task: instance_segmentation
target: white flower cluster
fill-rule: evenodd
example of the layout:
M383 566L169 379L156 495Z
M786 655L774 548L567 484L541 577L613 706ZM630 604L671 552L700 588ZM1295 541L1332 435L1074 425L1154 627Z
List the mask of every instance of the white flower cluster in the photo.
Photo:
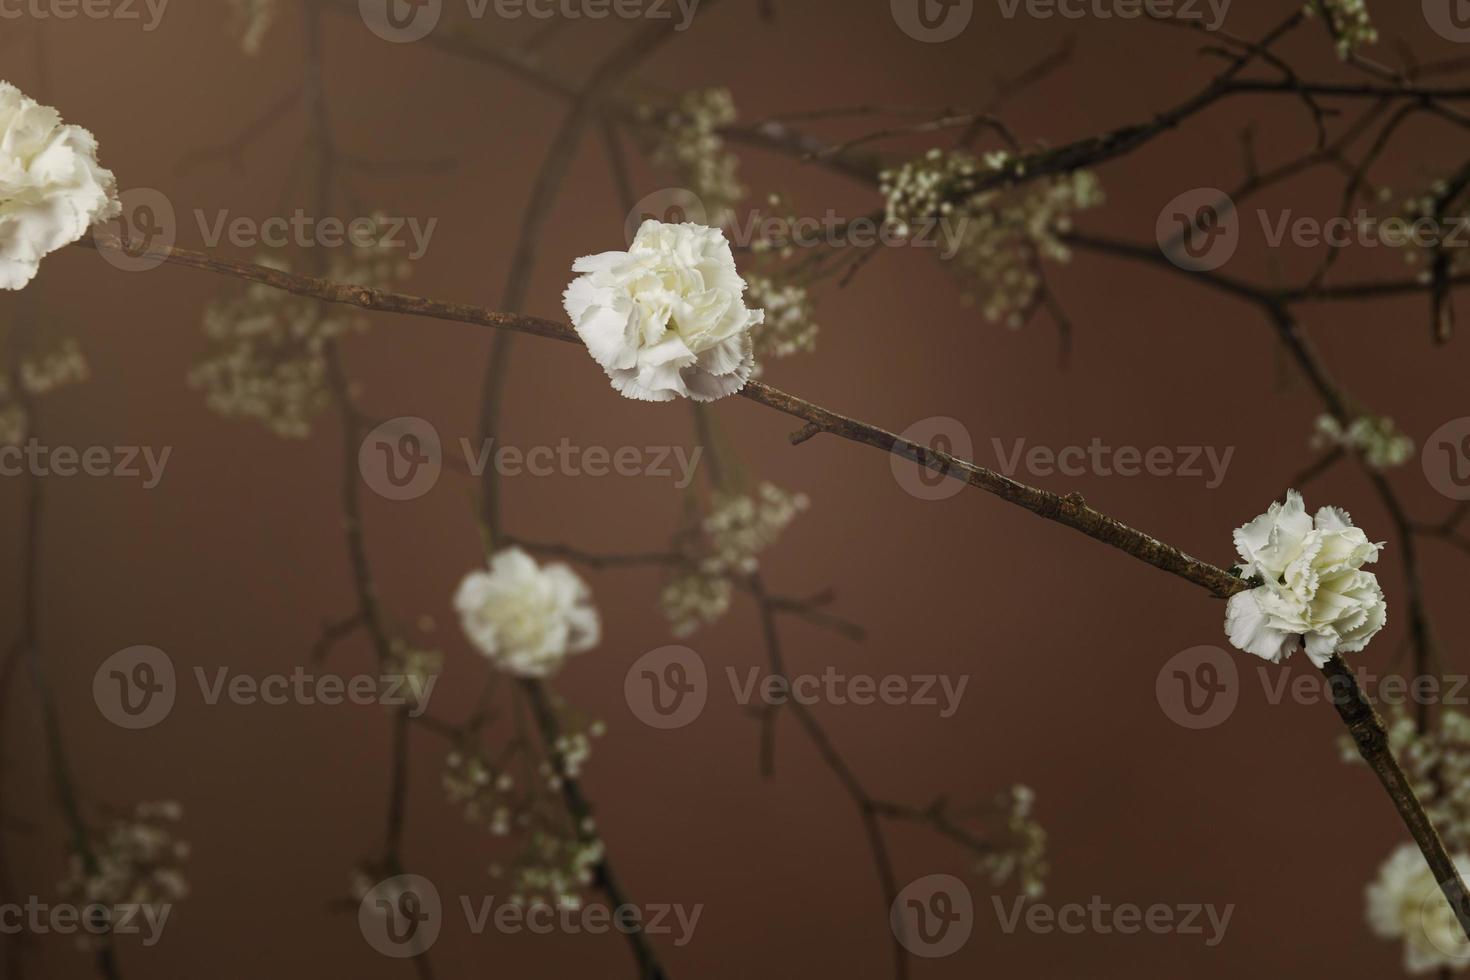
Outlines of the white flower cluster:
M1372 543L1343 510L1324 506L1314 517L1307 515L1302 495L1293 489L1284 504L1274 502L1266 513L1235 531L1234 538L1245 578L1260 578L1260 586L1233 596L1227 606L1226 632L1235 647L1275 663L1282 663L1305 644L1307 656L1320 669L1336 654L1361 651L1386 623L1387 611L1383 592L1374 574L1362 570L1362 565L1376 561L1383 543Z
M684 187L693 192L706 209L709 223L718 228L733 218L735 207L746 194L737 177L738 158L727 150L719 130L736 122L737 111L730 91L724 87L686 91L671 110L647 104L638 106L638 116L652 124L647 136L647 152L652 162L671 171Z
M209 343L206 355L189 373L190 385L204 392L207 406L225 417L257 420L283 439L309 438L314 417L329 406L331 399L328 383L328 350L331 343L353 331L365 329L366 321L360 313L253 282L240 295L211 303L204 313L204 330ZM332 258L328 274L334 281L363 286L387 286L408 277L409 263L385 246L356 246ZM257 263L281 271L289 271L289 264L273 256L263 256Z
M179 901L188 895L188 886L180 867L189 855L189 845L174 838L174 827L182 817L181 807L173 800L138 804L129 816L112 821L101 836L92 843L97 866L94 873L88 875L80 854L71 855L69 876L59 887L67 899L82 903L114 907L125 904L164 905Z
M983 857L975 869L996 887L1014 879L1026 897L1037 900L1045 893L1044 880L1050 869L1046 857L1046 832L1033 816L1034 792L1028 787L1017 784L998 801L1006 815L1006 830L1011 843Z
M814 321L814 304L806 286L754 272L748 276L748 301L754 307L763 309L766 315L763 323L754 330L753 335L757 365L752 377L760 377L761 363L767 358L784 358L800 353L814 352L819 328Z
M761 483L754 496L737 493L717 493L710 511L700 524L701 546L694 567L671 580L661 594L661 606L676 636L689 636L703 624L717 620L728 611L733 590L732 577L749 575L758 570L758 556L778 540L793 520L810 507L806 494L791 494L768 482Z
M111 219L121 212L114 174L98 165L96 140L90 132L75 125L64 125L58 111L29 99L8 82L0 81L0 290L19 290L34 278L44 257L80 239L92 226Z
M278 0L231 0L231 28L233 33L239 37L242 49L247 54L253 56L258 55L263 47L264 41L279 14Z
M1099 183L1091 173L1084 170L979 192L980 183L1000 173L1013 180L1025 175L1024 163L1003 152L988 154L982 162L964 151L946 152L935 148L919 159L881 174L881 187L886 200L887 219L901 234L912 235L938 221L961 243L952 260L967 288L966 299L978 300L987 319L1018 329L1035 307L1042 283L1039 264L1044 260L1067 262L1071 252L1059 237L1070 229L1073 213L1100 205L1104 199Z
M1345 59L1360 46L1376 43L1379 38L1366 5L1366 0L1309 0L1304 9L1309 16L1324 14L1335 40L1339 57Z
M44 395L60 387L85 381L89 376L89 367L76 341L68 339L51 349L30 355L21 361L18 372L20 383L25 392L33 396ZM25 437L28 420L20 400L14 397L9 371L0 376L0 446L17 446Z
M1381 867L1378 878L1366 887L1366 916L1370 928L1380 938L1404 942L1404 967L1410 974L1426 974L1442 969L1458 969L1470 962L1470 947L1449 903L1442 893L1430 868L1416 845L1408 843L1399 847ZM1470 857L1461 852L1454 857L1454 862L1462 877L1470 877Z
M1413 457L1415 448L1413 440L1398 430L1390 417L1366 415L1355 418L1345 429L1334 416L1323 414L1318 418L1312 444L1315 449L1338 447L1361 454L1370 466L1379 470L1401 466Z
M449 802L462 808L466 820L472 823L484 824L494 836L507 836L512 828L513 811L519 807L515 780L511 773L500 768L477 751L452 751L446 758L442 784Z
M566 835L539 830L533 831L528 838L527 845L509 870L493 865L490 870L491 877L508 879L509 904L523 908L543 906L572 910L581 908L593 879L594 870L605 854L604 844L593 835L590 821L584 826L582 835Z
M453 600L467 637L497 668L516 677L545 678L558 672L568 657L588 651L600 642L600 619L587 584L568 566L559 562L542 565L518 547L502 549L491 557L488 571L475 571L464 577Z
M394 638L389 645L392 658L392 671L403 678L407 697L411 699L414 705L421 705L428 691L430 680L441 672L444 658L440 651L417 648L398 638Z
M1387 720L1390 747L1430 818L1450 851L1470 851L1470 716L1449 708L1440 709L1434 727L1421 735L1414 718L1400 708L1393 711ZM1343 760L1351 764L1362 763L1362 758L1351 736L1343 735L1338 739Z
M572 270L583 274L564 291L564 307L582 341L620 394L635 400L663 402L682 397L705 403L734 394L744 387L755 366L751 331L760 325L765 314L745 306L746 283L738 273L729 243L720 231L693 223L673 224L645 220L628 252L608 252L575 260Z

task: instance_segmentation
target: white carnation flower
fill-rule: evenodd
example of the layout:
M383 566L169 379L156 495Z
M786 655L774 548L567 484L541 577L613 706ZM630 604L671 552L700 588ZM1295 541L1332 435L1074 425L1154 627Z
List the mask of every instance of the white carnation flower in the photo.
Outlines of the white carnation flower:
M95 138L88 131L74 125L63 125L58 111L29 99L8 82L0 81L0 289L17 290L32 281L43 257L80 239L91 226L116 216L121 210L113 174L97 165Z
M461 617L463 627L471 642L500 669L519 677L548 677L556 672L568 656L588 651L600 641L600 619L590 600L590 589L568 566L558 563L541 566L520 548L511 547L493 554L488 571L476 571L464 577L453 602Z
M1263 585L1230 598L1225 629L1235 647L1280 664L1304 644L1309 658L1320 669L1335 654L1361 651L1386 622L1387 612L1383 593L1375 575L1361 570L1362 564L1377 561L1382 543L1372 543L1343 510L1324 506L1313 519L1307 515L1301 494L1290 490L1285 504L1273 503L1267 513L1238 529L1233 536L1247 576L1259 576Z
M763 322L764 312L744 306L746 284L737 271L729 244L719 230L691 223L667 224L650 219L641 226L629 252L609 252L577 259L572 270L584 274L572 282L564 294L565 309L592 356L606 371L615 389L631 399L665 402L683 396L705 403L740 391L755 369L751 328Z
M1411 973L1429 973L1444 967L1458 968L1470 961L1470 947L1448 901L1443 895L1430 868L1415 844L1404 844L1381 866L1378 879L1366 887L1366 913L1369 926L1381 939L1403 939L1405 969ZM1470 858L1461 853L1453 859L1462 876L1470 876Z

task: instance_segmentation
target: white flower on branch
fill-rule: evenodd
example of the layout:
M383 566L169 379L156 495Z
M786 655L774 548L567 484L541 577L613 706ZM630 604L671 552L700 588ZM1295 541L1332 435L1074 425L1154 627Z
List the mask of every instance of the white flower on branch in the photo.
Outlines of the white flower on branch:
M1463 967L1469 954L1464 933L1417 845L1408 842L1398 848L1381 867L1378 878L1366 887L1366 913L1369 926L1379 938L1403 940L1405 970L1416 975L1447 968ZM1463 853L1455 856L1454 863L1462 876L1470 876L1470 858Z
M58 112L27 97L8 82L0 81L0 289L20 290L34 278L44 257L80 239L91 226L116 216L121 211L114 175L97 163L97 142L91 133L75 125L64 125Z
M1247 577L1259 577L1262 585L1229 599L1225 628L1231 642L1238 648L1279 664L1304 645L1313 664L1321 668L1336 654L1361 651L1386 623L1387 610L1383 592L1374 574L1362 570L1362 565L1376 561L1383 544L1371 542L1343 510L1331 507L1320 508L1314 519L1307 515L1302 495L1290 490L1285 504L1273 503L1267 513L1236 530L1233 537Z
M1309 0L1304 9L1309 16L1322 14L1335 41L1339 57L1345 59L1360 46L1375 43L1380 39L1366 5L1366 0Z
M490 560L489 570L472 572L464 578L453 601L469 640L499 669L513 676L543 678L555 674L569 656L590 650L600 641L600 619L585 582L566 564L552 563L542 566L520 548L511 547L497 552Z
M565 310L594 359L605 369L615 389L632 399L664 402L683 396L707 403L742 390L755 368L751 330L764 321L764 311L747 309L744 300L746 284L737 271L730 244L719 230L691 223L669 224L651 220L644 222L628 252L609 252L577 259L572 270L583 274L564 291Z

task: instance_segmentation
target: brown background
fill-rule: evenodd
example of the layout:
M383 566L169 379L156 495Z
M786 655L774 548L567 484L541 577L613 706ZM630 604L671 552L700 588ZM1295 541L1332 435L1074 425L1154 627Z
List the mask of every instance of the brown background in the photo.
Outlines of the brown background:
M1249 661L1240 707L1225 726L1193 733L1171 724L1154 700L1155 673L1179 649L1222 641L1222 605L1189 585L975 492L933 504L906 495L881 454L828 438L790 449L790 421L737 399L717 409L754 475L809 493L814 506L763 564L774 589L802 595L830 587L871 636L857 647L801 624L788 628L793 670L971 674L963 710L947 721L922 708L819 707L818 715L875 795L915 802L982 799L1014 780L1035 786L1055 865L1047 901L1235 904L1226 941L1208 950L1201 936L1004 935L978 883L976 935L958 956L915 966L916 976L1087 976L1396 975L1401 950L1365 934L1361 888L1404 835L1369 774L1338 762L1336 718L1326 705L1269 705ZM388 749L384 716L370 708L206 706L189 685L168 722L139 734L111 728L90 700L92 671L114 650L140 643L164 648L184 673L199 665L263 674L303 664L322 623L351 609L338 514L341 464L334 421L300 444L209 413L183 377L202 349L201 308L231 284L174 267L130 276L75 248L48 260L35 287L48 322L79 335L97 378L43 401L48 443L173 446L159 490L116 479L48 482L42 630L80 783L90 805L176 797L185 807L192 891L154 950L123 945L127 976L406 976L362 943L353 916L330 913L355 862L380 847ZM1257 313L1175 274L1085 254L1053 277L1077 327L1074 367L1060 372L1048 321L1011 333L970 312L928 252L884 253L845 290L822 293L820 353L769 366L769 381L895 430L931 414L959 417L974 435L979 462L996 463L992 442L1238 447L1224 486L1177 478L1039 479L1216 563L1231 561L1230 529L1262 510L1302 465L1316 405ZM888 939L880 893L853 808L788 718L781 728L777 778L758 777L756 725L725 697L683 732L655 733L633 719L620 694L627 665L669 638L655 604L660 575L639 570L590 576L605 617L605 643L564 671L558 690L611 727L586 775L612 857L636 900L706 905L693 944L659 949L675 977L888 976ZM744 117L868 102L970 105L1075 32L1072 63L1004 111L1022 140L1057 143L1141 119L1197 90L1216 68L1193 34L1139 23L1006 20L986 1L961 39L934 47L904 37L881 2L777 2L777 23L762 24L752 4L725 0L648 66L642 77L667 87L730 85ZM411 291L495 307L525 197L564 107L493 70L416 45L383 45L353 19L331 17L326 40L329 98L343 145L361 155L453 157L449 176L360 178L355 186L385 211L441 219ZM187 151L228 139L297 81L302 53L295 16L276 25L260 58L245 58L224 29L224 3L173 4L156 33L116 21L48 23L49 102L94 131L121 183L161 188L185 217L179 244L202 248L192 210L273 216L305 123L295 110L231 168L175 172ZM449 661L434 712L461 716L484 677L448 609L453 587L479 559L469 481L450 476L416 504L367 501L370 552L387 606L400 624L431 615ZM1303 317L1341 381L1419 438L1466 411L1464 340L1433 350L1420 300L1305 308ZM1081 227L1148 242L1161 205L1192 186L1232 186L1241 176L1237 132L1250 123L1268 163L1310 147L1309 116L1286 98L1237 98L1099 173L1110 200ZM581 350L527 339L518 346L506 437L512 444L662 445L689 440L686 411L620 400ZM348 350L369 413L426 416L450 439L472 433L487 332L466 326L382 316ZM607 478L511 481L506 519L524 534L612 552L658 546L675 524L680 495L664 480ZM415 737L407 862L447 896L493 894L484 866L504 852L443 801L440 740ZM435 953L442 976L631 975L619 938L475 937L452 919ZM16 686L7 724L7 815L37 824L5 839L22 891L48 894L62 873L61 836L45 786L29 689ZM597 144L586 144L552 220L531 294L531 311L555 317L572 257L621 245L622 215ZM790 159L747 152L742 176L755 191L785 190L810 212L868 213L872 192ZM1410 125L1381 174L1407 185L1459 164L1464 139L1446 126ZM1452 665L1463 640L1463 556L1427 543L1428 600ZM715 670L764 662L754 613L747 604L691 641ZM926 831L898 827L891 839L900 878L966 869L968 858ZM1308 504L1339 503L1380 538L1389 522L1360 474L1345 467L1309 489ZM1229 270L1265 282L1302 276L1316 256L1268 252L1255 225ZM1402 37L1424 58L1458 53L1426 28L1414 3L1374 6L1386 40ZM580 76L628 25L576 25L546 56ZM1361 660L1381 672L1405 643L1401 570L1391 549L1380 568L1395 618ZM1338 190L1319 170L1261 202L1326 216ZM1392 478L1420 518L1447 512L1414 460ZM1343 74L1314 27L1287 46L1317 77ZM89 962L52 936L38 944L46 976L86 976ZM1227 26L1256 35L1291 5L1237 2ZM30 40L6 48L0 77L37 88ZM17 539L22 486L0 483L5 541ZM1398 257L1355 254L1346 273L1404 274ZM473 24L482 37L515 41L529 25ZM337 671L370 669L361 644L338 652ZM0 570L0 596L18 593L14 547ZM672 182L639 163L640 190Z

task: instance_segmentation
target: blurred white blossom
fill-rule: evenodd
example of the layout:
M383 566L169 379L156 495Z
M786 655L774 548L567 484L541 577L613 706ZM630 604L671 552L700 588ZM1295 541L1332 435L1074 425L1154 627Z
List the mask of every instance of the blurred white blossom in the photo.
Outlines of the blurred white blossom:
M1360 46L1376 43L1379 37L1366 5L1366 0L1308 0L1304 10L1310 16L1325 15L1336 42L1339 57L1345 59Z
M814 321L813 303L807 287L790 281L783 281L772 275L754 273L748 276L748 301L752 307L764 310L766 319L753 331L756 366L753 376L760 377L762 363L768 358L784 358L800 353L814 352L819 328Z
M492 555L488 571L474 571L464 578L453 600L468 639L499 669L514 676L545 678L557 672L568 657L594 648L600 640L600 620L586 583L568 566L557 562L541 566L520 548L510 547Z
M21 360L17 372L21 387L28 396L39 396L47 394L61 387L86 381L89 377L89 368L80 348L74 340L67 339L53 347L31 353ZM5 371L0 377L0 446L18 446L25 438L29 421L22 403L13 389L11 372Z
M1470 947L1449 903L1442 893L1433 873L1416 845L1408 843L1399 847L1380 868L1378 878L1366 887L1366 916L1370 928L1379 938L1404 941L1404 969L1413 974L1429 973L1445 967L1458 968L1470 961ZM1470 857L1462 853L1454 856L1454 862L1462 877L1470 876Z
M253 56L259 54L263 47L264 41L279 14L278 0L231 0L231 31L239 37L242 49L247 54Z
M727 88L687 90L670 110L643 103L638 108L638 116L651 125L644 131L647 153L652 162L671 171L681 185L693 192L706 209L708 222L715 227L723 226L734 217L734 208L746 193L737 178L738 158L727 150L719 129L735 122L737 115L732 95Z
M182 815L181 807L174 801L139 803L129 815L111 821L102 833L90 843L96 866L90 872L80 854L71 854L69 876L60 884L60 891L70 901L113 908L123 905L165 906L184 899L188 893L188 886L181 867L189 855L189 845L175 838L175 828Z
M1049 867L1046 857L1046 832L1032 815L1035 793L1029 787L1018 784L1000 798L999 803L1005 822L1005 842L980 860L976 870L994 886L1000 886L1014 879L1027 898L1036 899L1043 895Z
M1333 415L1323 414L1318 418L1312 444L1314 449L1340 448L1361 454L1369 465L1377 469L1385 469L1401 466L1414 456L1414 441L1398 430L1391 418L1367 415L1354 418L1345 429Z
M0 290L19 290L34 278L44 257L80 239L92 226L115 217L121 210L114 175L97 163L97 143L91 132L74 125L64 125L58 112L23 95L14 85L0 80Z

